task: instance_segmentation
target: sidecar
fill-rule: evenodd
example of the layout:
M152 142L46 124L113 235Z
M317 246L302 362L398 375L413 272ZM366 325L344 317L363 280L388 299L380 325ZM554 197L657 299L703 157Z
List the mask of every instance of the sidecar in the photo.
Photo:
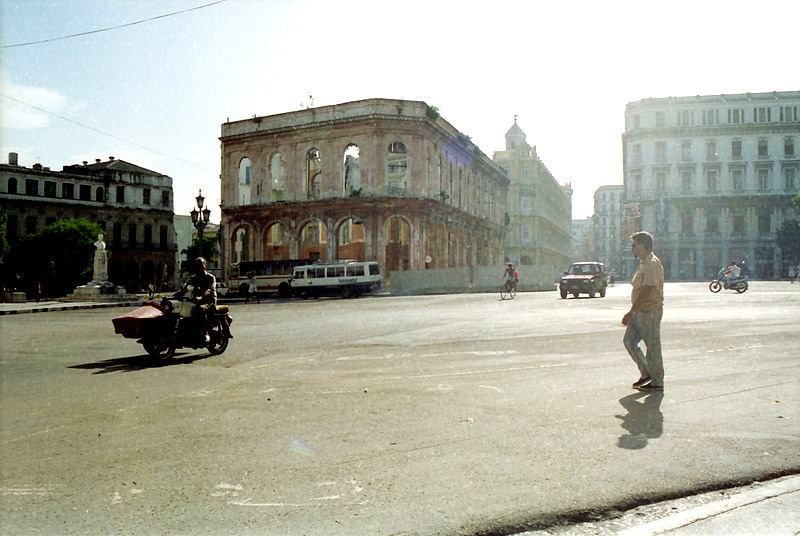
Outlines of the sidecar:
M126 338L139 339L144 338L149 334L156 330L165 316L165 311L161 305L156 302L148 302L140 307L121 316L111 319L115 329L115 333L120 334Z

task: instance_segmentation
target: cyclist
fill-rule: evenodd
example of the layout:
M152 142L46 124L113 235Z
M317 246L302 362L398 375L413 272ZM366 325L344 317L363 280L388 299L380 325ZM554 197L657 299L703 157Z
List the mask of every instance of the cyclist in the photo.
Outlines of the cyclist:
M503 276L505 286L507 290L516 290L519 278L519 273L515 269L514 264L509 262L506 266Z

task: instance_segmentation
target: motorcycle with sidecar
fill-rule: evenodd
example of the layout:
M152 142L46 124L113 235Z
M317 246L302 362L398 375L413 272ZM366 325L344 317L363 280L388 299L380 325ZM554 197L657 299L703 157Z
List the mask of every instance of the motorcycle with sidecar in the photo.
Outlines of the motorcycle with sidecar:
M124 315L111 319L116 333L130 339L136 339L152 358L167 359L173 357L177 348L207 349L212 355L218 355L224 352L233 336L229 328L233 321L227 305L205 306L208 310L198 305L191 298L177 295L170 298L164 298L159 302L151 301ZM204 334L204 320L208 332ZM202 317L207 314L207 321Z

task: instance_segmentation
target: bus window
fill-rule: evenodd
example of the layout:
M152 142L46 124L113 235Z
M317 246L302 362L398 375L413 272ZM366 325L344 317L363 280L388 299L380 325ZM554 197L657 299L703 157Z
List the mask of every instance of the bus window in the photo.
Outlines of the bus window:
M310 268L308 269L308 273L310 278L324 278L325 276L325 267L313 267L315 268Z
M344 277L344 266L338 265L340 266L336 266L328 267L328 277Z
M370 275L378 275L380 274L379 265L377 264L370 264L369 267L369 271Z
M305 277L305 271L303 270L295 270L293 278L296 279L304 279Z
M346 268L346 272L348 276L364 276L364 266L362 265L357 265L353 266L347 266Z

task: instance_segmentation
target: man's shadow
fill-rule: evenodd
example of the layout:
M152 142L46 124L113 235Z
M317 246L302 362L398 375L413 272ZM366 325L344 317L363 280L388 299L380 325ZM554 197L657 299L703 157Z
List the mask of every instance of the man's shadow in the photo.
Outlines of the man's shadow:
M661 437L663 430L663 416L660 410L660 406L663 399L663 392L644 392L640 391L619 399L620 403L627 412L627 415L615 415L622 421L621 425L625 432L617 440L617 447L633 450L638 450L646 447L649 440Z
M196 361L210 357L211 353L183 355L176 352L175 357L168 359L159 359L153 358L147 354L128 357L109 359L100 361L69 366L68 368L76 369L95 370L94 374L105 374L117 372L133 372L148 369L190 364Z

